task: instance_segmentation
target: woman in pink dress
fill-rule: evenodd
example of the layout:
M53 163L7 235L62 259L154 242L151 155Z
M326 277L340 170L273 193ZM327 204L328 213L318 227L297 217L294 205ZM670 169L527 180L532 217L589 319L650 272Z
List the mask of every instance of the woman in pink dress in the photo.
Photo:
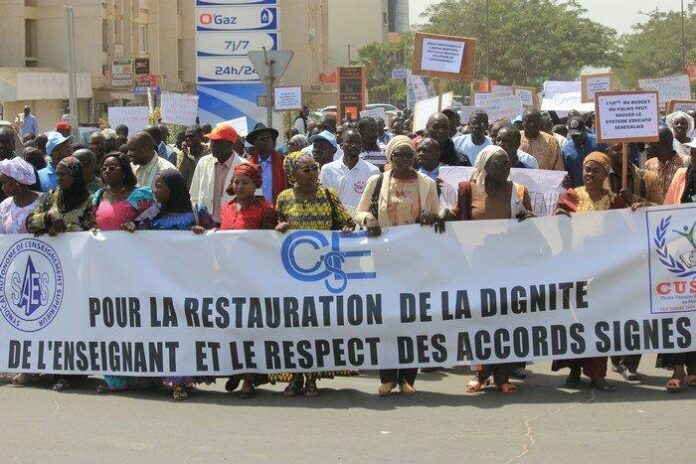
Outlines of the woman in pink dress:
M103 231L122 230L126 224L131 222L154 204L154 200L151 189L147 187L136 188L137 180L131 168L129 157L119 152L111 152L105 156L101 168L101 179L104 187L96 192L93 197L93 207L96 220L96 227ZM98 393L104 393L127 390L133 387L145 386L151 382L137 377L115 376L104 376L105 383L97 388Z

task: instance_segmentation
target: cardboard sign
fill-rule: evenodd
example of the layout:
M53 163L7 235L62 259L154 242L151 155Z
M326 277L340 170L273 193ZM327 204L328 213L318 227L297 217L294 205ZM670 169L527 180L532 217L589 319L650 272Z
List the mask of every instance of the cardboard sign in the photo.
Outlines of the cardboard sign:
M129 130L129 134L133 134L143 129L149 125L149 108L146 106L135 106L133 107L109 107L108 110L109 125L113 128L120 124L123 124L127 126Z
M520 86L513 86L514 94L518 96L522 104L525 109L532 108L539 108L539 101L537 93L536 88L532 87Z
M488 99L483 107L487 114L488 114L489 122L494 122L503 119L514 120L516 116L521 115L523 111L522 103L518 95L510 95L509 96L495 97Z
M598 92L613 91L614 87L615 77L613 73L604 73L600 74L585 75L581 76L581 103L594 103L594 95Z
M359 112L360 118L367 117L371 117L376 119L379 118L386 122L389 120L387 113L383 107L376 108L368 109Z
M659 103L661 107L666 106L670 100L691 100L689 76L685 74L653 79L639 79L639 87L644 90L657 90L659 95Z
M667 114L679 111L687 112L690 111L696 111L696 100L671 100L667 106Z
M437 112L441 109L447 108L452 106L454 92L449 92L440 96L441 102L437 96L416 102L414 109L413 124L413 131L422 130L426 128L429 117Z
M198 95L190 95L163 91L161 94L161 116L162 122L171 123L188 126L195 123L198 111L198 103L199 99Z
M302 86L290 86L286 87L274 87L274 111L297 111L302 110L303 104Z
M659 122L658 107L658 91L619 91L617 92L600 92L595 94L597 138L599 142L607 144L637 142L653 142L659 140L658 131Z
M419 33L415 33L414 58L412 69L413 74L421 76L472 81L475 70L476 39L453 36Z

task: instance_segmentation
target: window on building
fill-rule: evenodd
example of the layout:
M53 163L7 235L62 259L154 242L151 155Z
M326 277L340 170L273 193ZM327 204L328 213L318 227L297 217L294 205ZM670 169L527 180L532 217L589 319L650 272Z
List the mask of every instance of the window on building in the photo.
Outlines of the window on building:
M102 51L105 53L109 53L110 37L111 37L110 32L109 24L107 20L102 20Z
M37 0L25 0L24 3L26 7L36 7L37 5Z
M179 83L184 81L184 71L183 67L184 59L183 40L179 39L177 41L177 57L178 79Z
M147 25L145 25L141 24L139 34L140 32L140 55L143 56L148 54L148 30Z
M31 19L25 19L25 66L30 67L38 67L38 31L37 20Z
M388 13L386 12L382 12L383 24L384 26L388 26Z

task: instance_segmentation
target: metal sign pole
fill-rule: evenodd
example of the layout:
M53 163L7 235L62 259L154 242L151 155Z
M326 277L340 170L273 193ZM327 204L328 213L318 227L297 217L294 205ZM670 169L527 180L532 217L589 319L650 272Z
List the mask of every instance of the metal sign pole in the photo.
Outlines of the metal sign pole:
M75 50L74 27L74 11L72 6L65 6L67 23L68 49L68 61L69 83L69 106L70 122L72 126L72 132L76 140L78 137L78 114L76 88Z
M268 75L266 79L266 91L267 97L266 101L267 123L267 127L272 127L272 117L274 102L274 82L273 67L276 61L272 60L269 60L266 48L263 46L264 57L268 71Z

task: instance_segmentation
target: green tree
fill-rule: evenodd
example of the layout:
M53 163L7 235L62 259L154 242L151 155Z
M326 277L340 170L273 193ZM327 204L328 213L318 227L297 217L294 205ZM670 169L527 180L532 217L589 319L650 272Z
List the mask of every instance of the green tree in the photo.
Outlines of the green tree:
M410 68L413 50L413 34L403 34L401 42L385 44L375 43L369 44L359 49L357 64L365 66L368 79L367 84L370 102L405 103L406 98L406 87L404 79L391 79L391 73L394 68Z
M615 68L622 85L626 88L637 87L639 78L650 78L682 73L682 63L681 31L682 23L681 12L664 12L654 11L648 14L647 22L636 24L633 29L633 33L625 35L620 38L620 49L621 57ZM693 33L696 28L696 1L692 1L686 11L684 24L685 28L686 64L696 64L696 37Z
M502 84L533 85L539 87L545 80L574 80L585 65L606 66L615 62L616 32L584 17L585 10L574 0L444 0L427 9L423 16L428 19L423 28L424 32L477 38L476 78L496 80ZM460 92L465 92L469 84L448 82L445 87Z

